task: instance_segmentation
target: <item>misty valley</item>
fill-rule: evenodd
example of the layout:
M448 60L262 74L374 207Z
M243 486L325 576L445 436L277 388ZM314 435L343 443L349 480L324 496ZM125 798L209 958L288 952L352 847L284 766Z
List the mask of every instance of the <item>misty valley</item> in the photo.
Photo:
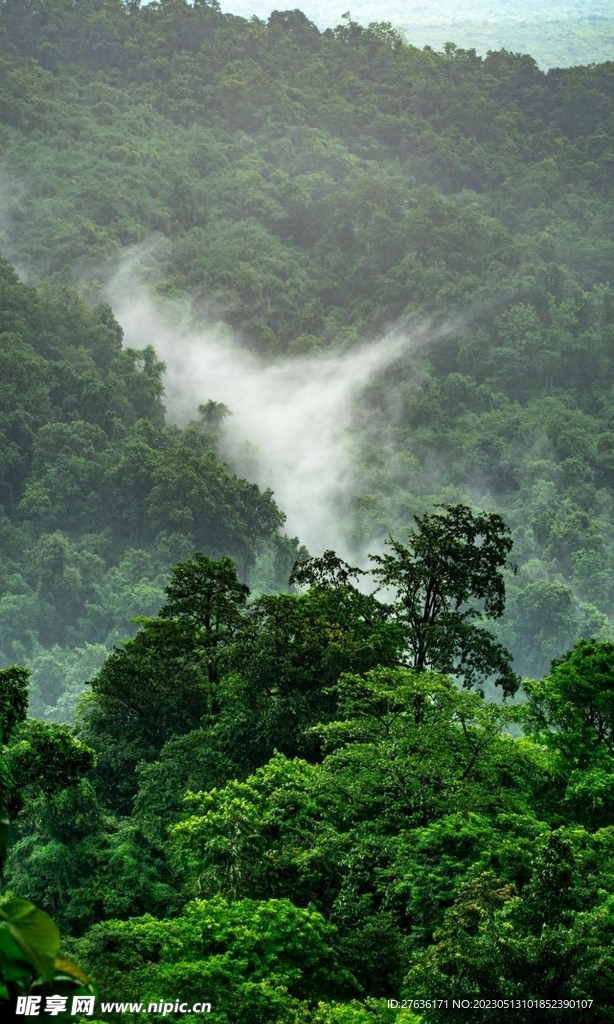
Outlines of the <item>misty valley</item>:
M614 234L614 67L605 33L593 58L550 64L507 43L428 46L396 3L371 21L367 3L329 27L323 10L232 12L214 0L0 0L0 866L0 1003L8 1018L152 1023L210 1017L219 1024L614 1023ZM609 11L561 2L548 17L577 20L569 46ZM487 17L477 3L456 13L469 33ZM448 17L426 2L414 24ZM508 39L503 5L492 5L493 22Z

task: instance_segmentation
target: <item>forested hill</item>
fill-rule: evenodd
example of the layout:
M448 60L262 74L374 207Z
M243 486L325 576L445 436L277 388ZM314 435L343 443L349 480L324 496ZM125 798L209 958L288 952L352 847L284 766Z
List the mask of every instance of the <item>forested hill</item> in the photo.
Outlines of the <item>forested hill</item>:
M208 1001L219 1024L437 1024L449 1021L612 1022L614 867L614 336L612 151L614 63L542 73L529 55L414 48L385 23L361 27L348 17L322 32L299 11L274 12L267 23L225 15L215 1L1 0L0 8L0 666L0 706L0 861L15 899L0 899L0 1002L49 1013L77 990L119 1000L125 1010L97 1008L82 1020L135 1020L144 1000L143 1020L193 1020L191 1006ZM227 408L206 386L182 428L164 418L163 370L155 334L131 348L107 300L120 266L134 296L149 292L155 309L186 310L194 351L214 319L248 365L279 363L308 378L329 353L340 377L352 360L394 339L396 359L372 374L343 423L346 487L338 518L361 567L288 538L276 499L221 461ZM519 703L483 698L490 683ZM177 323L172 344L180 358L187 335Z
M461 46L475 48L478 53L485 56L489 50L505 48L514 52L530 53L542 69L601 62L611 59L614 42L614 19L610 0L548 0L547 4L537 5L531 0L422 0L417 4L404 0L387 0L385 6L375 0L354 0L351 9L352 17L362 25L385 18L402 31L412 44L421 47L428 45L439 51L449 39ZM323 0L303 0L302 11L323 30L340 17L343 5L332 7ZM274 7L270 0L222 0L223 9L247 18L255 14L266 20Z
M320 32L300 11L274 12L267 23L223 14L215 3L122 4L119 0L5 0L1 4L0 136L3 250L30 279L47 278L56 286L77 281L95 304L126 250L144 242L140 276L163 297L188 297L195 319L223 318L243 344L268 358L341 349L400 324L447 324L447 334L373 382L355 424L355 486L342 511L349 543L364 551L391 531L403 536L414 515L440 501L460 500L501 511L512 527L520 573L511 583L503 635L522 674L539 675L576 637L607 631L614 604L613 440L612 131L614 64L541 72L531 57L500 51L483 58L450 45L442 54L410 46L385 23L362 27L346 16L339 27ZM57 447L32 462L26 494L24 461L8 515L44 534L111 536L112 566L126 545L127 520L139 523L135 550L150 552L157 531L187 536L184 547L147 566L121 571L106 600L94 595L92 573L81 564L81 604L66 603L65 619L56 632L32 624L48 621L31 595L42 593L38 570L24 574L9 561L0 648L9 660L43 659L37 679L57 693L66 678L85 677L102 654L91 646L115 637L130 614L153 611L170 566L195 540L188 520L163 493L165 488L196 493L178 462L206 458L198 451L170 456L179 435L167 434L165 481L141 487L129 510L106 498L79 497L63 519L60 495L108 479L92 469L104 456L119 396L99 413L56 409L54 424L84 418L100 433L77 442L96 453L82 480L71 468L63 491L55 480ZM154 354L136 358L112 349L104 357L142 387L158 379ZM289 556L268 554L261 575L262 586L279 586ZM143 409L124 414L148 417L137 444L148 446L161 425L159 406ZM224 549L250 561L252 541L233 534ZM214 556L221 547L200 537L197 543ZM50 659L37 644L60 645ZM118 612L87 612L110 602ZM103 541L90 544L88 566ZM74 609L85 625L74 633ZM32 415L47 424L42 404ZM20 641L9 649L6 630Z
M267 24L220 14L215 4L154 3L142 8L117 1L5 0L0 7L3 54L1 105L5 242L18 265L46 276L87 264L93 273L127 246L158 232L171 240L171 250L158 268L166 289L191 289L197 298L218 298L230 321L261 348L274 351L305 335L321 344L344 327L366 332L403 313L473 308L497 289L504 299L523 288L557 296L555 278L539 278L544 263L556 262L587 288L607 277L613 251L603 205L610 197L609 135L612 115L612 65L540 73L531 57L499 52L482 59L451 47L443 55L405 45L386 24L362 28L348 19L338 28L321 33L298 11L273 14Z
M137 351L122 347L122 332L107 305L89 309L70 288L37 291L20 284L8 262L0 262L0 499L3 507L0 522L0 650L3 663L21 662L34 670L33 714L69 719L85 679L98 667L111 645L129 634L133 615L157 612L171 565L196 547L217 555L232 554L245 577L260 553L269 568L269 586L285 584L297 547L277 533L285 520L270 494L233 475L215 454L215 432L202 417L185 430L165 425L160 364L152 348Z

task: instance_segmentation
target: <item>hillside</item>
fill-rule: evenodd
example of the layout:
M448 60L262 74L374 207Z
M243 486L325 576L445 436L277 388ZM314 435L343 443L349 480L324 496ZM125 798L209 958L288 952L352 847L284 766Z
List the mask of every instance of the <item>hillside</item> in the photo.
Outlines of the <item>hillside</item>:
M599 63L611 60L614 47L614 20L609 0L551 0L541 7L529 0L451 0L440 2L429 0L413 3L402 0L390 0L384 8L374 0L357 0L350 7L352 19L365 26L384 19L403 32L408 42L417 47L429 46L440 51L446 42L453 41L457 46L474 49L483 57L490 50L506 49L515 53L530 54L542 69ZM223 10L249 19L254 14L266 22L276 4L262 0L223 0L221 6ZM308 0L301 9L322 31L341 19L344 4L332 9L322 0Z
M0 7L0 665L0 710L0 867L6 858L7 897L0 911L0 1002L96 994L95 1020L189 1020L205 1000L221 1024L438 1024L453 1021L612 1021L614 558L613 62L543 72L531 56L448 45L440 52L412 45L387 22L320 28L299 11L274 12L266 22L224 13L215 1L1 0Z
M497 52L484 59L450 46L442 55L405 45L386 25L364 29L350 20L322 33L299 12L275 14L267 25L222 14L215 5L172 2L140 8L109 0L66 5L58 0L32 4L8 0L1 7L4 71L1 94L4 252L31 278L78 284L96 302L132 247L144 246L131 282L185 305L196 328L223 320L239 342L264 358L340 352L360 341L428 326L425 340L363 390L351 435L352 484L336 509L351 554L407 528L413 514L447 497L502 510L513 528L521 573L512 586L504 634L522 673L539 674L575 637L605 629L612 613L611 406L612 257L611 208L612 64L542 74L530 58ZM103 629L78 641L99 644ZM47 517L45 530L59 529L58 520ZM186 418L198 420L197 398ZM221 398L205 391L199 401Z

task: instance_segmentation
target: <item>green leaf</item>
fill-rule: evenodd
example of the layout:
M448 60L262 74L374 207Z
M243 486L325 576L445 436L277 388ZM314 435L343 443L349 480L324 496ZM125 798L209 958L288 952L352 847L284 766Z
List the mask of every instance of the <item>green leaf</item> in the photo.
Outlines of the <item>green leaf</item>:
M0 906L0 916L6 921L8 930L27 959L37 970L45 980L53 978L55 971L55 960L60 944L60 933L51 918L28 901L16 899Z
M0 929L0 972L3 982L16 984L20 991L25 991L29 989L35 974L35 970L9 932L6 924L1 924Z

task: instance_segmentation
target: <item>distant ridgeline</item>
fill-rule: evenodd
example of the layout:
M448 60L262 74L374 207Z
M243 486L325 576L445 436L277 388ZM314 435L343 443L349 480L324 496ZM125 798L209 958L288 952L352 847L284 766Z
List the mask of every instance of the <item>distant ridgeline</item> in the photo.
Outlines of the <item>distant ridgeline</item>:
M610 0L550 0L540 6L532 0L420 0L419 4L408 0L387 0L384 6L379 0L354 0L351 6L352 18L364 26L383 18L402 30L408 42L419 47L428 45L439 51L449 39L463 47L475 48L480 55L503 47L515 53L530 53L542 69L582 64L599 63L612 59L614 51L614 14ZM222 0L223 9L250 19L253 14L266 19L274 5L266 0ZM323 0L308 0L303 5L304 13L323 30L331 23L331 17L339 17L343 5L333 8Z
M4 659L33 667L35 712L69 717L76 689L98 668L108 645L126 634L129 617L157 611L170 565L199 549L212 556L231 554L257 591L284 587L296 544L280 539L281 514L269 496L235 477L216 457L217 426L203 422L186 430L163 426L159 364L153 350L138 354L120 349L120 332L107 307L91 311L62 287L78 278L94 304L128 248L144 243L140 277L161 296L191 300L195 318L214 311L246 346L267 356L325 351L379 336L393 324L447 326L444 335L371 383L356 419L355 489L348 497L348 540L361 552L390 532L402 539L415 516L443 500L498 510L512 528L519 574L508 583L507 613L498 631L522 674L542 675L553 658L581 636L608 635L614 604L614 319L612 211L613 63L541 73L533 58L500 51L481 59L472 49L419 50L386 23L362 27L349 17L322 32L298 10L273 13L267 22L223 14L216 2L123 3L118 0L4 0L0 4L0 240L4 253L32 276L53 283L36 293L17 284L5 268L3 407L2 500L4 509L0 649Z

